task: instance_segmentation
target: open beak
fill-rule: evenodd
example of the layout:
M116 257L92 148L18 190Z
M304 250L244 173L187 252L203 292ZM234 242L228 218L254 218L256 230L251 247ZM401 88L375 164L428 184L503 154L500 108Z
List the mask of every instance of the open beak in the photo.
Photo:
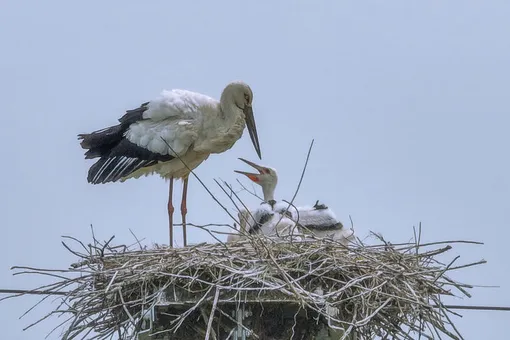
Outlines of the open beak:
M246 172L242 171L234 170L234 172L245 175L253 181L256 182L259 180L259 175L263 174L264 167L263 169L263 167L242 158L240 158L238 159L246 163L254 168L259 171L259 174Z
M261 159L261 155L260 146L258 138L256 126L253 114L253 110L251 105L246 105L243 111L244 112L247 126L252 142L259 158L260 159Z

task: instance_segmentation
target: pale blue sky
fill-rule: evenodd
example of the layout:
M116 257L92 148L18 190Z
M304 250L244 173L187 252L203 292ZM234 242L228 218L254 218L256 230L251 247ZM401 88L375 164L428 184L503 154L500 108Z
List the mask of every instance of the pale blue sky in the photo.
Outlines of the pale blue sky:
M466 262L483 258L489 261L485 266L459 272L454 278L481 285L501 285L500 289L475 289L473 298L455 303L510 305L508 256L510 179L508 98L510 91L510 2L506 1L282 1L137 1L1 1L0 5L0 97L2 107L0 137L3 159L0 210L5 238L0 253L0 287L5 288L32 288L45 281L38 277L11 277L11 265L65 268L74 260L60 245L60 235L71 235L88 241L91 222L102 239L115 234L119 242L132 242L129 228L148 242L167 243L166 182L156 177L93 187L85 180L90 161L85 161L75 135L114 124L121 114L169 88L185 88L218 97L229 80L245 80L254 90L254 110L265 164L279 170L279 197L290 198L297 184L310 139L315 138L315 146L297 204L307 204L321 198L345 223L352 214L358 236L365 237L370 230L380 232L392 242L407 241L412 235L412 226L422 221L425 240L470 239L486 242L484 247L460 246L453 250ZM50 309L45 304L22 320L17 318L38 299L29 297L0 303L2 339L39 340L60 321L54 319L24 333L22 329ZM221 178L235 183L234 169L244 169L237 156L257 161L247 133L229 152L211 157L196 172L225 201L212 179ZM457 324L467 339L500 338L506 333L510 314L466 311ZM194 223L229 222L228 218L192 177L189 190L189 221ZM211 240L204 232L189 231L190 242Z

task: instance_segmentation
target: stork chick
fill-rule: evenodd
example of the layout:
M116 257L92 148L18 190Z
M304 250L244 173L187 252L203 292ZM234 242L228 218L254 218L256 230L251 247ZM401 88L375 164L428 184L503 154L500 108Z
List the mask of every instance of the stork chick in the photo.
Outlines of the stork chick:
M274 194L278 180L276 169L259 165L241 158L239 159L254 168L260 173L252 173L235 170L235 172L245 175L251 180L262 187L265 202L269 203L273 207L273 211L281 213L289 213L289 218L297 223L300 228L311 232L320 238L328 237L338 241L345 245L353 238L354 233L352 229L348 230L337 220L333 211L323 204L319 204L318 200L313 207L297 207L299 208L290 207L286 202L277 202L274 198Z
M241 230L246 231L250 234L260 233L272 237L276 236L280 237L295 236L300 234L295 222L292 219L292 213L287 210L288 204L281 202L277 202L274 198L274 193L278 179L277 174L275 169L267 167L259 167L256 164L240 158L240 159L248 164L257 168L260 173L256 174L235 170L235 172L248 176L253 181L258 184L263 188L264 200L258 208L251 211L242 211L238 214L241 224Z

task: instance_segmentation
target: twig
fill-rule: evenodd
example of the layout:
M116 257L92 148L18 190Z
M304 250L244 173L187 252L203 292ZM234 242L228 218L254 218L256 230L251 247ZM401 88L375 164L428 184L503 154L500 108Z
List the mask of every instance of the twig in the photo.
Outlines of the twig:
M242 188L243 189L253 196L261 200L262 202L263 200L264 199L260 196L256 194L255 190L251 191L245 187L239 179L236 179L236 180L240 185Z
M312 139L306 158L304 166L297 187L291 200L289 204L283 214L281 214L280 218L276 225L277 226L286 215L293 203L299 191L306 171L310 155L313 147L314 141L314 139Z
M212 330L212 322L213 324L214 314L216 310L217 303L219 298L220 290L221 289L217 288L216 291L213 304L211 310L207 326L207 329L206 333L205 340L209 340L209 338L211 331L213 332L213 338L216 339L216 335L214 333L214 330ZM221 271L220 274L221 276Z

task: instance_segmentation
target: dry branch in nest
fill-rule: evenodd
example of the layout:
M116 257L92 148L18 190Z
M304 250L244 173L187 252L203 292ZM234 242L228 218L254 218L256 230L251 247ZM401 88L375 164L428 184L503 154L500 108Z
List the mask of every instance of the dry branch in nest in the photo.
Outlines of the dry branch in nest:
M61 305L48 315L61 314L67 318L62 339L135 339L139 331L148 339L232 339L235 332L244 332L248 339L315 339L321 331L331 334L325 339L346 338L355 333L358 339L389 338L401 339L426 338L462 338L451 321L452 312L441 303L441 295L468 295L469 285L458 283L446 276L450 271L482 263L455 266L438 262L437 256L451 249L454 242L439 242L428 244L411 243L390 245L381 238L382 245L370 246L359 242L348 249L332 240L320 239L297 242L274 242L256 235L231 244L201 244L184 248L155 247L135 250L122 246L111 246L111 241L86 246L80 241L73 239L77 247L64 246L80 259L67 270L48 270L16 267L22 273L54 275L56 283L37 288L49 295L63 295ZM156 315L150 320L151 328L145 332L148 314Z

